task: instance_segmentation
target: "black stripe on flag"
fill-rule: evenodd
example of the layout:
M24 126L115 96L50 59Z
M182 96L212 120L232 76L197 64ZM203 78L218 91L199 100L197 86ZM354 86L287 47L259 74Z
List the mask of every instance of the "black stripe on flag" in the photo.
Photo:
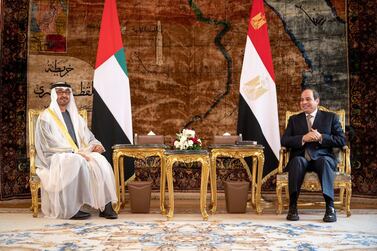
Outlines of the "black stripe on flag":
M264 177L277 168L278 164L278 159L273 152L266 139L256 118L253 113L251 109L246 102L240 93L239 106L239 111L237 129L238 134L242 133L242 140L248 140L257 141L257 143L264 146L264 151L265 159L263 171L263 177ZM266 116L270 116L267 113Z
M112 152L113 154L112 146L116 144L131 144L130 141L100 96L94 88L94 92L93 103L92 126L92 130L96 138L102 143L106 150L103 154L113 167ZM125 158L124 167L125 180L127 181L134 173L134 162L132 158Z

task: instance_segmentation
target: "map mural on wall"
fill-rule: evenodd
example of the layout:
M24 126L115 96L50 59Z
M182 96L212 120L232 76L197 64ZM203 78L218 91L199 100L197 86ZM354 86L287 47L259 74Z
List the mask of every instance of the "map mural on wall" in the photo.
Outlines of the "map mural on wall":
M139 134L147 134L150 130L165 137L166 144L172 145L176 133L185 127L194 128L206 147L212 142L214 135L221 135L226 132L236 134L238 110L239 86L251 2L247 0L225 0L218 2L199 0L175 1L163 0L147 1L131 0L117 2L123 42L125 49L130 82L133 123L133 132ZM314 86L320 91L322 104L333 109L345 108L348 113L348 86L345 2L337 0L331 1L289 1L267 0L265 4L273 60L275 71L279 111L280 127L283 132L285 110L299 110L299 95L303 86ZM68 32L66 53L48 54L30 50L28 74L28 104L29 108L46 108L50 102L49 89L50 84L57 81L67 81L73 85L78 107L88 109L90 118L92 105L91 86L104 0L87 1L69 0L67 21ZM178 179L174 186L181 190L190 190L199 188L200 179L191 178L192 182L188 183L183 179ZM199 177L196 169L188 170L183 168L181 177ZM231 173L232 177L239 180L245 175L242 170ZM143 177L151 175L150 171L140 172L136 176ZM219 174L220 181L230 173L224 173L224 177ZM144 165L136 161L136 166Z
M51 84L60 81L64 81L71 83L77 106L81 109L86 109L91 111L92 107L92 87L93 83L92 79L93 75L93 70L91 65L79 59L66 56L62 56L58 55L47 55L41 56L33 55L29 55L28 79L31 81L28 87L28 98L29 108L40 109L46 108L50 103L50 88Z
M213 136L229 132L235 135L238 110L239 80L242 64L251 1L247 0L230 0L221 2L181 0L172 2L168 0L142 1L132 0L130 1L117 1L118 9L130 80L134 133L143 134L153 131L166 136L167 143L172 143L176 133L183 127L193 127L206 144L211 141ZM265 3L275 71L278 96L280 123L283 127L283 115L287 109L298 109L298 98L302 86L310 85L315 87L320 91L322 104L334 109L341 108L348 110L348 84L346 42L345 1L286 1L270 0ZM54 65L55 58L30 49L30 53L36 56L29 57L29 66L39 61L45 64L38 69L29 67L29 95L34 96L33 90L39 86L59 80L71 82L78 89L82 80L81 75L86 75L85 80L91 82L93 70L89 67L78 68L68 73L67 69L75 60L79 59L94 67L103 5L103 1L89 1L70 0L66 11L69 15L66 21L59 19L61 23L67 23L68 31L66 56L58 56L61 61L66 57L64 66ZM29 107L49 103L48 99L38 103L38 98L30 101ZM50 74L41 74L49 63L51 67ZM54 66L58 73L52 75ZM87 107L92 101L85 101Z
M299 50L300 50L301 56L305 61L307 68L301 72L302 76L302 85L314 86L321 93L322 104L337 109L342 108L346 110L348 115L348 79L346 23L345 10L345 1L314 1L310 0L302 1L292 1L288 4L284 1L272 0L266 2L283 22L285 31ZM335 101L333 96L337 96Z
M68 6L68 0L32 0L30 3L30 30L29 43L31 52L66 52L67 44L67 28Z

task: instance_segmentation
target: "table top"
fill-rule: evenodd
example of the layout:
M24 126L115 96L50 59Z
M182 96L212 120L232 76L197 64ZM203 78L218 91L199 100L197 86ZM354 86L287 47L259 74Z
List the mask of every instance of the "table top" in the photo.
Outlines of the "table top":
M141 149L156 148L167 149L170 147L164 144L145 144L141 145L125 144L117 144L113 146L112 145L112 149Z
M165 150L165 155L208 155L209 153L209 151L204 149L200 150Z
M208 154L210 150L215 149L264 149L264 146L257 144L212 144L208 146L208 149L194 150L184 150L170 149L170 146L163 144L145 144L141 145L125 144L117 144L111 147L115 150L118 149L156 149L156 148L165 150L165 154L169 155L176 154Z
M208 149L213 149L217 148L226 149L264 149L264 147L263 145L255 144L212 144L208 146Z

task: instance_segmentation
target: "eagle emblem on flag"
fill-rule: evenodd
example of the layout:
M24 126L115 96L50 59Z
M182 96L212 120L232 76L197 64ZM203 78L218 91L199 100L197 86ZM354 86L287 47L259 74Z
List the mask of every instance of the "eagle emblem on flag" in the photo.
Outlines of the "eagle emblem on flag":
M242 85L243 93L252 100L256 100L264 94L269 91L267 84L262 80L260 76L258 76L247 82Z
M264 14L260 12L259 13L255 15L255 16L251 18L250 23L252 27L256 30L257 30L263 26L266 22L266 19Z

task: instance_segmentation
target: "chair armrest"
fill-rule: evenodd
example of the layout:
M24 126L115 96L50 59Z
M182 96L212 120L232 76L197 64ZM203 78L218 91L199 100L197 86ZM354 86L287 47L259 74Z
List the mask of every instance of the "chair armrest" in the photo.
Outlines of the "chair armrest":
M351 174L351 170L350 153L350 148L347 146L343 146L342 151L343 151L345 155L344 157L345 159L344 158L345 164L345 173L349 175Z
M29 148L30 167L30 177L31 177L36 174L35 160L35 156L36 152L35 147L34 145L30 145Z
M350 150L348 146L344 146L341 148L333 148L333 151L338 161L338 170L340 173L347 174L351 174L350 154ZM334 152L334 149L338 149L336 150Z
M286 165L288 156L288 149L285 147L281 147L280 151L279 152L279 157L278 174L283 173L283 170Z

